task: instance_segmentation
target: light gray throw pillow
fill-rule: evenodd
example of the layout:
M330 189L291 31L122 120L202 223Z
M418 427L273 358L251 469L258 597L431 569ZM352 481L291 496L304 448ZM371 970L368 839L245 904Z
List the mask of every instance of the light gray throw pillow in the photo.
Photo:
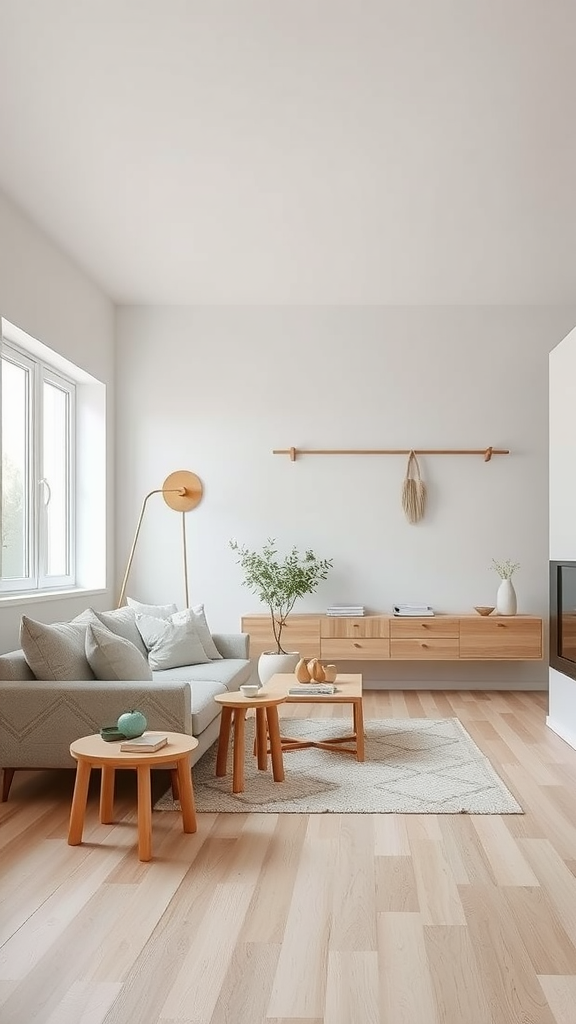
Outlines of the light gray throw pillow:
M136 647L128 640L112 632L102 625L93 624L86 627L85 650L88 662L98 680L140 680L147 681L152 680L152 672L148 662Z
M195 623L197 631L207 656L212 660L221 660L222 656L218 650L213 640L206 618L203 604L199 604L189 609L195 617Z
M20 627L20 645L30 668L37 680L57 681L94 680L94 674L85 655L85 636L87 625L81 622L60 622L49 625L33 620L23 614Z
M143 657L147 660L147 651L136 625L134 609L125 606L111 611L97 611L91 608L87 609L73 621L82 621L94 625L102 625L115 634L131 642L139 650Z
M136 623L148 650L148 661L151 669L156 671L175 667L207 663L211 660L206 654L195 625L195 617L190 610L177 612L168 618L160 618L136 613Z
M151 616L157 618L168 619L172 615L177 612L177 604L153 605L145 604L134 600L129 597L126 597L127 605L136 613Z

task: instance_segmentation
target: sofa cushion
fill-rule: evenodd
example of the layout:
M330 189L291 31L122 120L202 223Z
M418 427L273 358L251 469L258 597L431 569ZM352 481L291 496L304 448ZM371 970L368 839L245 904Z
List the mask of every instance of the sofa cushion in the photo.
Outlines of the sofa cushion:
M194 665L211 661L204 649L197 631L193 614L188 610L184 612L177 612L169 618L156 618L149 615L136 614L136 624L148 650L148 661L153 670L167 669L185 665Z
M198 605L193 606L190 610L194 616L195 625L203 647L208 657L212 660L219 660L223 657L217 648L212 636L207 622L203 603Z
M60 622L49 625L33 620L23 614L20 627L20 643L26 660L36 679L51 681L69 681L95 679L85 654L85 636L87 625L80 622Z
M177 604L153 605L145 604L134 600L127 596L127 605L136 613L148 615L158 618L168 618L173 614L177 612Z
M194 688L194 683L219 683L223 688L221 692L228 691L232 692L238 690L240 685L250 680L252 669L250 662L244 659L236 659L228 658L222 660L194 666L183 666L161 671L153 671L153 680L160 683L165 680L190 681Z
M34 674L30 668L21 649L0 655L0 681L13 681L28 682L35 679Z
M218 682L204 683L199 684L191 683L192 698L192 735L197 737L201 735L214 719L220 715L221 707L214 699L214 695L226 692L225 687Z
M85 648L87 659L95 675L97 680L152 680L152 672L147 660L133 644L124 638L113 633L102 625L89 624L86 631Z
M135 618L136 612L131 608L125 606L111 611L99 611L89 608L76 617L74 621L89 624L105 626L109 631L131 642L139 651L146 660L147 658L147 649L137 628Z

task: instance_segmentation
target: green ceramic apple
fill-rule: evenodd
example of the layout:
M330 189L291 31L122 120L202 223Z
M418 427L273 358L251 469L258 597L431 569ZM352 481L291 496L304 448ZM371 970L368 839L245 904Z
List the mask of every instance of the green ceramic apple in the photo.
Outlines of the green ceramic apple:
M135 738L141 736L147 728L147 719L142 713L136 710L131 710L120 715L117 722L117 726L121 733L127 738Z

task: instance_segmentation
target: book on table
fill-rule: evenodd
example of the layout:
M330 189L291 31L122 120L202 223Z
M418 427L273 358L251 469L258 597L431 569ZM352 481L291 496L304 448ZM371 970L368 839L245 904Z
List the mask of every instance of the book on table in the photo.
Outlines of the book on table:
M337 692L337 687L332 684L324 684L320 683L315 685L307 684L297 687L293 687L288 690L288 695L303 695L307 696L322 695L330 695Z
M121 752L138 752L142 753L146 752L155 752L168 744L168 738L166 734L158 733L146 733L141 736L123 740L120 746Z

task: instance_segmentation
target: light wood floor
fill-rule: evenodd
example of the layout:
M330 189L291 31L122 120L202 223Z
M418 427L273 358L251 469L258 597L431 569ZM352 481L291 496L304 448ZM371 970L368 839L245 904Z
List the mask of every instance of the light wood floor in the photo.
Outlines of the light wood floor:
M133 775L121 772L117 826L97 823L97 785L91 792L84 845L73 848L65 843L74 772L17 773L9 802L0 806L0 1017L2 1024L391 1024L576 1024L576 752L545 727L545 693L367 692L365 717L458 717L524 807L525 816L200 814L198 834L184 835L176 812L153 814L154 860L147 865L137 861ZM299 716L310 710L291 704L284 714ZM350 709L334 707L334 713L347 715Z

